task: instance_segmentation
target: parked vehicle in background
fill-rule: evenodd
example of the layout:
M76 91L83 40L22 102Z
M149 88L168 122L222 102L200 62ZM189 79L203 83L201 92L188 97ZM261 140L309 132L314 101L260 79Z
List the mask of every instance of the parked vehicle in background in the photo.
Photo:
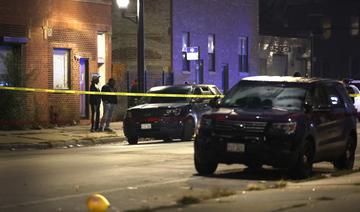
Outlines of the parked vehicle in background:
M293 177L304 178L311 176L313 163L324 161L332 162L337 169L352 169L354 164L355 152L357 144L356 119L356 111L347 93L344 85L338 81L322 79L290 77L249 77L242 80L229 91L219 103L213 105L214 109L202 116L200 127L194 143L195 152L194 161L197 172L202 175L207 175L215 172L219 163L231 164L236 163L244 164L250 168L259 168L264 164L279 168L286 168Z
M180 138L182 140L191 140L198 125L199 120L202 114L212 108L209 106L210 98L206 98L152 97L147 97L140 100L144 103L128 109L126 115L124 122L124 133L128 140L129 144L137 144L139 138L150 138L167 140ZM177 85L173 86L160 86L151 88L147 93L158 94L187 94L210 95L221 95L221 93L215 85Z
M358 95L359 95L359 96L355 96L355 97L352 96L351 98L355 107L357 111L357 116L359 121L360 119L360 96L360 92L358 87L352 84L350 84L346 86L346 88L348 92L349 95L354 95L352 94Z
M348 82L348 84L356 86L360 91L360 80L349 79Z

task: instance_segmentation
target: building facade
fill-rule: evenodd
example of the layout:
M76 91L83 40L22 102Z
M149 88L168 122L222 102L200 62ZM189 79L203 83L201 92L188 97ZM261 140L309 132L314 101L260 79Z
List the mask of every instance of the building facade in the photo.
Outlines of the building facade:
M112 30L111 19L111 12L112 0L25 0L0 0L0 53L2 60L0 58L0 84L12 84L7 82L8 70L4 61L4 56L17 52L18 62L24 75L23 86L27 87L57 89L62 90L87 90L93 74L98 73L102 76L100 84L105 84L105 80L111 76L111 34ZM51 123L56 124L77 123L82 119L89 119L89 110L87 98L83 96L64 94L38 93L29 93L26 97L28 119L34 121L46 124Z
M295 38L282 37L272 36L260 36L260 45L259 43L260 51L260 75L281 76L292 76L296 73L300 73L302 77L303 76L307 76L310 74L311 64L311 45L309 39Z
M146 83L146 89L157 85L163 84L163 74L165 73L167 77L171 71L171 0L144 0L144 37L145 57ZM137 27L136 18L135 18L137 9L136 0L130 0L130 3L127 9L119 9L115 3L113 7L113 38L112 42L113 46L113 71L117 73L118 76L122 76L122 90L130 90L131 82L137 78Z
M295 37L309 40L311 49L309 75L316 77L323 77L337 79L349 78L360 79L360 51L358 50L360 45L359 21L360 13L360 1L356 0L341 1L337 0L289 0L285 1L271 0L260 0L260 9L261 13L260 22L260 34L268 36Z
M230 88L242 78L251 75L255 75L259 73L258 45L259 41L258 30L258 0L184 0L175 0L172 3L172 68L174 72L174 81L178 84L189 82L214 84L225 91ZM195 47L199 52L198 60L189 61L187 52L192 51L190 47Z
M258 31L258 0L145 0L145 54L146 86L148 88L158 85L173 83L177 84L190 83L204 83L215 84L224 91L228 89L243 77L259 73L258 44L259 40ZM136 24L132 23L127 17L136 12L136 0L131 0L128 10L121 10L114 4L113 13L113 61L119 72L126 73L131 76L122 80L129 88L129 80L137 79L136 48ZM198 58L191 60L187 55L186 50L195 47L199 52ZM125 78L127 74L122 74Z

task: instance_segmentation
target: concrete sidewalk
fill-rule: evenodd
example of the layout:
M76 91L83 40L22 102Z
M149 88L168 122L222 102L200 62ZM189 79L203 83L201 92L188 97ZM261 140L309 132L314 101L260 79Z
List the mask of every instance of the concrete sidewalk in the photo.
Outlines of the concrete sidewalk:
M111 122L111 127L115 132L97 132L91 133L88 125L83 125L62 127L58 127L51 129L30 130L8 131L0 131L0 150L32 149L64 148L70 148L74 147L96 145L98 144L115 143L123 142L125 139L122 128L122 122Z
M281 212L290 211L295 212L312 211L317 212L321 211L334 212L343 211L352 212L356 212L360 211L359 198L360 200L360 172L358 172L337 177L330 177L326 179L312 180L304 182L289 182L286 186L279 188L249 191L248 190L240 191L236 191L235 194L227 197L212 198L208 200L202 201L201 198L193 197L188 197L188 199L197 200L201 202L196 204L172 205L155 208L147 211L159 211L166 212L179 211L200 212L204 211L211 212L223 211L236 212L240 211L269 212Z

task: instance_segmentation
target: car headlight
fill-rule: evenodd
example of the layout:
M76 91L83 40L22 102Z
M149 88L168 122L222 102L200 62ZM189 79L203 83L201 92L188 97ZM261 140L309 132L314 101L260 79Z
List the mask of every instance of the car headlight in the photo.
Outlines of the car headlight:
M167 116L172 116L170 115L178 116L180 115L182 111L181 108L176 108L174 109L168 109L166 110L164 115Z
M284 133L289 135L294 133L296 130L297 123L295 122L289 122L287 123L273 123L272 126L272 130L279 132Z
M205 128L210 128L212 124L212 119L207 117L203 117L202 119L201 117L200 128L207 129Z

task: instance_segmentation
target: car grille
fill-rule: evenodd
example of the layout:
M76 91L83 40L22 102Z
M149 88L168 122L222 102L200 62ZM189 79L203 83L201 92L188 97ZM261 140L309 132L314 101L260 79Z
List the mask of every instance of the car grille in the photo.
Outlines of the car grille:
M148 109L144 110L134 110L133 112L133 116L138 119L145 119L151 117L162 117L165 112L163 109Z
M215 124L214 129L215 127L215 131L224 132L240 132L238 131L249 133L262 133L265 131L267 124L267 122L257 122L239 121L217 121Z

